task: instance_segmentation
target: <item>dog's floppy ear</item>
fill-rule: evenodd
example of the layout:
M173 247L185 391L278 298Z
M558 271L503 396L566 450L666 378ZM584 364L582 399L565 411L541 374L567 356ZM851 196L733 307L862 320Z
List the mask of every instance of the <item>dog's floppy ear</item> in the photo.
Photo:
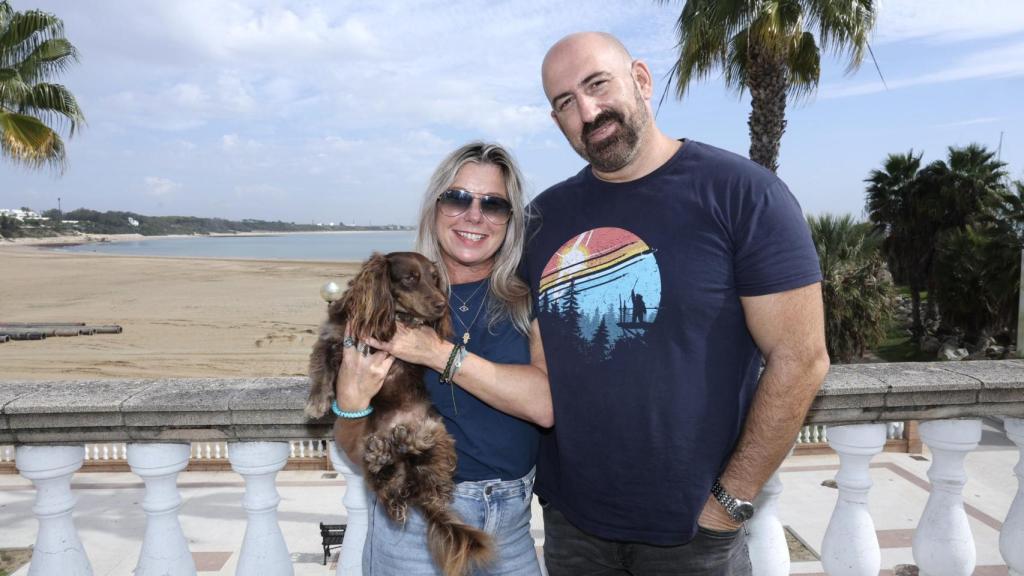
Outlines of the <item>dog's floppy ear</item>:
M349 323L350 331L358 340L368 336L385 341L390 340L394 333L394 304L387 256L375 253L364 265L360 272L352 282L346 295L346 307L350 312Z

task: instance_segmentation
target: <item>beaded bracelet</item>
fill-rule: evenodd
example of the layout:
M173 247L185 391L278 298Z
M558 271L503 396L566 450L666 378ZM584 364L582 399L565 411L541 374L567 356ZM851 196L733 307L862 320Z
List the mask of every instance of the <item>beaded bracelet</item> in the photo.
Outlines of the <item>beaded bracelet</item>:
M347 412L340 409L336 400L333 400L331 406L332 412L338 417L346 419L359 419L367 416L373 412L373 406L371 405L364 409L353 412Z
M440 377L440 382L444 384L450 383L453 374L452 369L453 364L456 358L460 354L460 350L464 347L460 345L455 345L449 357L445 368Z

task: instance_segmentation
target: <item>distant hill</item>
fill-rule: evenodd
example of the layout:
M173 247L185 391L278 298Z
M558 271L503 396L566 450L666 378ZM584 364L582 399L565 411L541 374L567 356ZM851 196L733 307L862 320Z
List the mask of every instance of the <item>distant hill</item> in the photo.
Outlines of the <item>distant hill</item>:
M294 232L364 230L405 230L411 227L394 225L378 226L347 226L343 224L334 225L298 224L290 222L247 219L236 221L219 218L205 218L186 216L148 216L130 212L113 211L101 212L82 208L60 215L55 209L42 213L48 220L39 223L46 227L53 227L50 223L56 222L61 218L66 222L62 226L65 230L69 228L86 233L108 234L177 235L252 232ZM67 221L76 222L70 225Z

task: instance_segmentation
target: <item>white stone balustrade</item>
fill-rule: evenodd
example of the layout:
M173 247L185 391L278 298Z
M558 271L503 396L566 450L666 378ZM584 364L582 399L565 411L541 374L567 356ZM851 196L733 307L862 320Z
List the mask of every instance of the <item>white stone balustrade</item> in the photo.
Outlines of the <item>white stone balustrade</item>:
M26 445L17 447L16 464L21 475L32 481L36 488L36 504L32 510L40 524L30 566L29 576L65 575L70 576L92 576L93 572L74 525L72 515L75 500L70 487L71 476L82 466L84 458L84 446L36 446Z
M347 513L347 527L336 572L337 576L358 576L362 574L362 551L368 528L368 504L369 494L362 477L359 473L360 467L351 461L345 453L332 441L329 452L332 463L337 472L343 475L346 481L346 490L343 503Z
M39 529L29 573L33 576L56 574L91 575L88 557L73 526L74 500L69 480L85 459L85 446L113 445L109 451L91 449L90 457L113 460L125 457L145 483L146 532L140 536L139 557L133 560L137 574L194 574L186 537L176 516L181 501L174 481L189 456L189 442L196 458L229 457L233 468L245 479L246 495L237 505L247 513L248 525L240 546L237 574L293 575L292 564L275 515L279 499L274 480L290 455L322 457L324 441L331 439L331 419L308 421L302 413L307 391L306 378L265 378L257 379L166 379L151 381L64 381L56 384L0 381L0 463L10 460L11 445L19 472L35 484ZM867 505L870 490L869 463L888 437L898 437L899 430L883 422L922 421L920 434L934 456L929 476L934 488L914 537L914 556L923 574L969 574L974 568L973 544L963 511L963 458L977 443L977 417L1005 416L1007 435L1024 454L1024 360L921 364L873 364L833 367L807 418L801 440L827 439L840 455L837 501L822 548L822 563L828 574L877 574L877 542ZM788 573L789 559L775 509L782 487L776 474L758 497L760 511L751 524L751 554L758 576ZM360 574L360 549L366 533L367 495L355 468L329 443L328 454L347 485L343 502L349 527L336 573L351 576ZM1024 489L1020 487L1000 532L1000 549L1012 574L1024 575ZM1024 462L1015 469L1019 481L1024 475Z
M134 576L192 576L196 574L196 568L178 518L178 511L182 504L176 481L179 473L187 467L191 448L188 444L130 444L127 449L127 458L132 471L143 479L147 490L141 506L147 515L147 522L141 551Z
M241 576L289 576L293 574L291 559L277 520L276 512L280 499L275 486L275 475L286 465L290 450L287 442L242 442L229 445L229 455L233 469L245 478L245 495L242 504L249 516L236 573Z
M752 566L753 576L788 576L790 572L790 559L784 529L778 515L778 499L784 489L777 470L765 484L754 502L757 512L747 525L749 536L747 544Z
M1017 492L1003 525L999 540L1000 551L1008 567L1011 576L1024 576L1024 419L1014 418L1005 418L1004 425L1008 437L1017 446L1020 456L1017 464L1014 469L1018 482Z
M977 447L981 437L981 424L979 420L941 420L922 423L920 427L921 439L932 450L933 461L927 473L933 487L913 538L913 556L922 576L969 576L974 572L976 556L975 545L963 504L962 491L967 479L963 464L966 455Z
M836 477L838 489L838 498L822 543L822 564L828 574L839 576L874 576L879 573L881 557L874 524L868 509L868 494L872 484L869 474L870 459L882 451L886 438L886 427L883 423L831 427L829 433L829 445L838 453L840 460L840 469Z

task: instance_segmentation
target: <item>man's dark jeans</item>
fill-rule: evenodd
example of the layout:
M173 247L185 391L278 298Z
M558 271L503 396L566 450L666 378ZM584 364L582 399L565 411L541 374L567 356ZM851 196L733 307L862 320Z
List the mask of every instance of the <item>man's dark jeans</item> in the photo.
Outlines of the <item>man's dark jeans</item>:
M575 527L558 511L545 502L543 508L545 540L544 545L544 562L549 576L750 576L752 572L744 530L724 533L701 529L692 541L687 544L675 546L657 546L637 543L609 541L586 534Z

